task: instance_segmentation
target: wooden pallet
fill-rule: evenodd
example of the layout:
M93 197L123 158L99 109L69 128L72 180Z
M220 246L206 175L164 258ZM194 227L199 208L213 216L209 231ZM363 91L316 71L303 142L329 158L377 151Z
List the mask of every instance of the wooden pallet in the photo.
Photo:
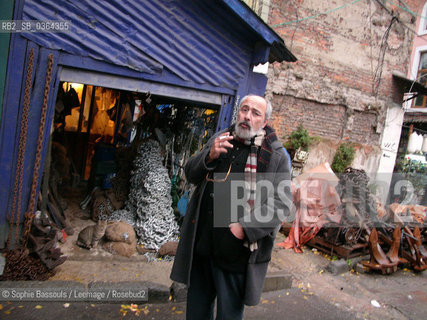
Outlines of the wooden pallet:
M313 247L329 255L336 255L340 258L348 259L368 254L369 253L368 244L356 244L352 246L346 245L337 246L330 243L319 237L315 237L307 243L308 246Z

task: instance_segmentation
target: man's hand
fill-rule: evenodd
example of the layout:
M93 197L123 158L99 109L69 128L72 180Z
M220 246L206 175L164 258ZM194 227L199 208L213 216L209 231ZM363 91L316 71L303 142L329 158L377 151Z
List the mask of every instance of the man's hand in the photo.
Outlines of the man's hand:
M234 137L228 132L222 134L215 139L212 145L208 156L205 163L209 163L219 158L219 157L222 153L226 153L229 151L225 148L233 148L233 145L228 141L233 140Z
M231 223L229 226L230 230L235 237L241 240L243 240L245 236L244 230L240 223Z

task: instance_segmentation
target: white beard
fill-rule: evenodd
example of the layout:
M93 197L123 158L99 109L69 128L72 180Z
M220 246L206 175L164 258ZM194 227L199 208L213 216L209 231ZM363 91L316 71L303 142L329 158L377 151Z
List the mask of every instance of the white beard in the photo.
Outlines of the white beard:
M242 120L242 121L237 122L235 126L235 131L237 136L242 139L249 140L256 136L259 133L263 130L262 126L259 130L255 131L250 124ZM248 125L249 127L249 129L245 129L240 126L241 123L244 123Z

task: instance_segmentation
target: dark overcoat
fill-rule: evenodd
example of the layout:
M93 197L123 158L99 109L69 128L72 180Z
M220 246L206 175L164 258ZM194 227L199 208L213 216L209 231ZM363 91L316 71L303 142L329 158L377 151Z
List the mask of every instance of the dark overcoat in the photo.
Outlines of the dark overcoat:
M256 241L258 245L258 249L251 252L246 271L246 282L244 304L249 305L258 305L263 288L268 265L270 260L276 234L284 217L288 217L292 202L291 198L289 158L280 142L276 140L271 145L272 153L266 170L275 188L273 194L263 195L258 208L260 214L273 214L267 223L261 223L256 218L249 221L241 219L239 221L243 227L247 238L252 243ZM170 279L190 286L190 276L195 244L196 233L200 212L202 196L207 183L205 179L206 173L215 168L207 166L205 161L214 139L225 130L214 135L207 143L201 151L189 159L185 167L185 173L188 181L197 186L189 203L182 227L180 239Z

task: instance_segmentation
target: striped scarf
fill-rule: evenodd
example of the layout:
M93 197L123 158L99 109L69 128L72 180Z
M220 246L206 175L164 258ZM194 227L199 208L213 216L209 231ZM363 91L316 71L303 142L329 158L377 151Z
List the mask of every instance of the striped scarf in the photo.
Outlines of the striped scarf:
M264 139L265 134L265 130L261 130L261 131L258 135L251 139L242 139L236 136L234 138L238 141L250 147L250 151L247 159L244 171L245 183L245 187L249 195L247 202L247 208L246 212L250 212L252 210L255 203L256 195L256 182L257 164L258 150L261 146Z
M246 190L249 195L245 209L245 215L249 215L252 211L256 200L256 176L257 172L266 172L271 157L272 151L271 143L277 140L277 136L272 128L267 125L261 132L251 139L241 139L235 135L234 139L246 145L250 146L250 150L245 167L244 173L245 179L245 186ZM252 252L257 249L257 242L246 244Z

